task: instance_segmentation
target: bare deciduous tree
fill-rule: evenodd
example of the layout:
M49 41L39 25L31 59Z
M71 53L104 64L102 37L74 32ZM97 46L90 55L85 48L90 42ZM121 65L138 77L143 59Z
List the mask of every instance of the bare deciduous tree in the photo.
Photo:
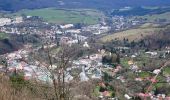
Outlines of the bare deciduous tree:
M45 65L45 68L46 66L48 72L45 73L48 73L49 71L51 83L48 82L48 84L52 90L53 92L53 97L50 97L50 99L57 100L71 100L72 97L70 93L70 87L71 83L66 81L67 73L67 68L71 66L73 58L75 57L79 49L73 46L74 47L68 47L64 45L61 48L60 46L60 51L58 51L58 53L54 55L52 54L51 49L49 44L48 43L42 47L47 47L44 50L46 54L48 64ZM54 64L58 67L54 68L53 69ZM47 99L49 99L48 96L47 97L46 95ZM41 62L40 66L42 64Z

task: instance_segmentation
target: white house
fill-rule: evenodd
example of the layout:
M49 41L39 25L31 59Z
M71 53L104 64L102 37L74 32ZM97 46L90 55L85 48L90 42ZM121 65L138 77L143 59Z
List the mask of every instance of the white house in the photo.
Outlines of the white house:
M14 17L13 23L19 23L23 22L23 17L16 17L15 19Z
M66 29L70 28L74 26L73 24L68 24L64 25L60 25L60 28L65 29Z
M125 94L124 97L128 100L132 98L133 97L128 96L130 95Z
M83 47L85 47L89 48L89 46L87 42L84 42Z
M149 51L144 53L149 54L152 56L155 56L159 53L155 52L151 52Z
M88 81L89 79L86 74L85 71L85 69L83 65L82 68L82 72L80 74L80 80L83 81Z
M162 71L160 69L156 69L152 72L155 74L158 74Z

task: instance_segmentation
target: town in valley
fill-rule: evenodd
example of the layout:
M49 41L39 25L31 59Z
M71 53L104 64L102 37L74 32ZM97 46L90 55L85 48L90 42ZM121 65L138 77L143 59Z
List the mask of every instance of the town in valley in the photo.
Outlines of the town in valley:
M8 81L12 88L17 89L14 91L23 91L25 88L30 95L28 99L23 95L24 100L170 100L170 19L170 6L140 7L136 7L126 6L109 10L89 8L76 8L72 9L66 8L46 8L28 9L12 11L0 11L0 76L3 83L3 79ZM65 0L59 2L59 7L67 4ZM14 99L1 99L4 100L17 100L14 95ZM1 91L4 87L0 85ZM8 92L13 94L13 91ZM43 87L41 89L37 87Z

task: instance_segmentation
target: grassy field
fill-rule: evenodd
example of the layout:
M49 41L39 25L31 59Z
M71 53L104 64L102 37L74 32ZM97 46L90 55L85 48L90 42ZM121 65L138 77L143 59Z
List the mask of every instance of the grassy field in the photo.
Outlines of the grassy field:
M124 31L111 34L101 37L100 40L103 42L109 42L116 39L121 40L123 40L125 38L129 40L130 41L137 41L147 36L153 35L154 34L160 30L165 28L160 28L159 25L153 24L155 25L151 24L147 23L147 24L142 25L139 27L135 29L131 29Z
M165 75L170 75L170 66L168 66L164 68L163 73Z
M42 9L28 10L23 10L16 13L13 15L19 15L24 14L28 16L37 16L41 17L45 20L51 23L60 23L58 24L67 23L80 23L91 24L95 24L99 21L98 19L104 15L100 12L95 10L87 9L75 10L77 9L72 10L64 9L46 8Z
M148 72L141 72L140 74L139 72L139 77L144 78L146 78L152 76L152 74Z
M137 41L144 37L154 34L155 31L160 30L157 28L138 28L136 29L132 29L120 32L115 33L102 37L101 40L103 42L109 42L116 39L123 40L125 38L130 40L128 41L134 41L132 40Z
M7 38L8 38L8 35L5 33L0 32L0 40Z

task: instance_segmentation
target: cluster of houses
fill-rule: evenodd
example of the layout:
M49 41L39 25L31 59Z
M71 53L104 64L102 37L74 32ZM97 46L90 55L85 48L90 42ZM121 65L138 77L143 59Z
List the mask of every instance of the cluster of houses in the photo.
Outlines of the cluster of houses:
M16 17L14 18L0 18L0 26L11 25L11 24L15 24L23 22L23 18L21 17Z
M44 82L52 82L52 80L50 77L52 73L51 74L48 68L47 69L48 65L47 64L40 62L36 60L32 62L28 62L29 57L29 53L33 51L33 50L30 45L26 45L23 49L10 53L3 55L4 56L5 56L7 63L7 68L3 66L1 66L1 72L3 69L5 73L6 72L10 75L15 72L23 72L24 74L24 78L27 80L35 79ZM80 81L87 81L91 79L101 79L103 74L101 69L102 65L101 61L102 59L102 54L100 53L96 53L98 54L92 54L92 55L80 58L78 60L74 60L72 65L66 69L65 73L64 71L66 78L65 76L65 81L68 82L74 79L75 76L72 76L71 74L72 70L76 69L80 69L81 71L79 74ZM58 67L55 65L48 67L51 68L52 70L56 68ZM84 44L87 45L87 43ZM55 77L57 77L56 75Z
M26 34L37 34L41 36L43 38L47 40L54 40L59 39L60 44L66 44L70 46L73 44L78 44L79 42L83 42L83 47L90 48L90 46L86 40L88 39L88 36L84 36L81 32L90 32L93 34L98 35L100 34L109 32L113 27L111 26L104 25L100 24L85 26L80 29L76 29L73 24L54 25L52 24L44 23L42 24L48 27L39 27L39 28L32 26L27 27L27 26L20 28L15 26L11 26L12 24L16 24L24 22L22 17L17 17L13 19L7 18L0 18L0 31L3 32L7 33ZM52 82L52 79L50 78L51 74L48 68L47 70L47 67L49 67L53 70L58 67L55 65L49 66L40 62L35 60L34 63L32 63L28 62L29 53L33 51L30 46L26 46L26 47L22 49L5 55L7 62L7 68L4 68L4 66L0 65L0 71L8 72L10 74L16 72L23 72L24 74L24 78L27 80L34 79L45 82ZM73 61L72 65L66 69L65 73L64 71L65 77L65 81L68 82L72 80L74 80L74 76L71 74L73 69L79 69L80 71L79 76L79 80L82 81L87 81L91 79L102 79L103 73L103 72L107 72L110 76L114 76L122 69L121 65L119 65L113 68L108 65L103 65L102 63L102 59L104 52L100 49L98 53L83 57ZM113 23L114 29L118 31L129 27L129 26L141 24L138 20L127 21L127 19L122 16L114 16L112 19L114 23ZM136 73L140 73L142 72L136 63L131 60L129 62L128 60L129 69L134 72ZM156 96L152 94L147 95L145 94L140 93L137 95L142 96L149 96L156 100L159 98L169 98L164 95L165 94L160 94ZM151 51L145 52L146 55L151 58L159 57L160 53L161 52ZM151 79L153 78L147 78L145 79L138 77L134 80L137 81L143 81L148 80L152 82L156 82L156 80ZM166 58L166 54L170 54L170 47L166 47L166 50L161 53L163 53L163 57ZM123 83L127 82L126 81L123 75L121 75L116 77L116 79L121 81ZM125 47L115 47L115 49L120 51L124 50L128 50L131 48ZM150 73L157 75L163 70L159 69L156 69ZM102 92L101 96L108 96L110 95L108 91L104 92ZM127 93L123 96L127 99L131 99L133 97L130 97ZM131 57L132 59L137 57L139 55L134 53ZM167 82L170 82L170 78L168 75L167 78ZM29 19L31 16L30 17L27 16ZM55 44L51 45L54 46ZM54 77L57 78L57 76Z
M14 26L6 26L0 27L0 31L5 33L18 34L35 34L39 35L42 39L42 40L59 41L61 45L62 44L66 44L70 45L75 44L82 42L84 42L88 37L81 35L80 32L81 32L80 29L72 29L73 24L69 24L67 25L68 24L61 26L49 26L52 28L48 29L50 28L41 28L41 27L39 28L31 26L29 27L23 26L22 28ZM62 29L58 28L61 27ZM48 24L47 26L49 27Z
M143 82L142 81L144 82L145 81L150 81L150 82L155 84L159 81L153 76L157 76L164 71L164 69L162 69L168 67L164 65L164 67L162 65L162 67L158 69L154 69L153 71L149 71L147 72L153 75L151 76L141 77L137 77L136 76L135 81ZM169 100L170 98L168 95L163 94L159 94L155 95L154 92L155 91L152 91L148 93L139 93L135 94L143 98L150 98L152 100ZM150 58L150 59L154 59L160 57L161 53L162 54L165 56L162 58L167 58L165 57L169 55L169 50L170 50L167 46L165 49L166 50L158 51L149 51L145 52L146 56ZM137 62L132 61L134 60L130 60L128 61L129 69L134 72L138 75L143 72L145 72L141 70L138 65ZM170 83L169 79L169 75L164 75L164 76L168 85L169 81ZM125 97L126 99L130 100L132 97L126 94ZM131 59L137 58L138 55L134 54L133 58L132 56Z
M74 34L70 37L66 36L61 36L60 40L60 44L65 44L71 46L73 44L77 44L81 42L84 42L88 37L76 34ZM84 46L88 46L87 42L86 41Z
M102 54L98 53L97 54L93 54L89 56L83 57L77 60L73 61L73 68L81 68L82 70L80 74L80 80L83 81L88 81L90 79L101 79L103 75L102 70L102 68L103 64L101 62L102 58Z
M99 24L95 24L97 25L90 25L86 27L84 27L83 26L82 31L89 32L94 33L92 34L99 35L100 34L109 32L111 28L110 26Z
M35 22L29 21L29 19L31 16L29 17L24 19L24 21L22 17L16 17L15 20L13 20L9 18L0 18L0 32L15 34L35 34L40 35L38 36L42 38L41 39L45 41L45 40L56 41L56 40L60 42L62 44L66 44L70 45L82 42L84 42L88 37L81 34L83 30L84 29L77 29L74 24L60 24L62 25L51 24L43 22ZM15 23L15 25L10 25L13 23ZM39 26L38 28L36 27ZM22 22L24 23L21 23Z
M12 53L7 54L3 55L6 56L7 65L8 65L6 69L4 66L1 66L1 71L4 70L2 71L9 73L7 74L12 75L14 73L18 73L22 72L24 75L24 79L27 80L32 80L34 79L38 81L51 83L52 82L51 75L52 75L48 69L46 64L42 64L41 62L35 60L33 64L33 62L28 62L27 57L28 59L29 52L33 50L26 49L28 50L24 49L26 50L21 49L23 50L16 51ZM66 78L65 76L65 81L69 81L73 79L73 77L67 72L65 72ZM49 66L49 67L54 69L57 67L54 65L53 66Z
M112 29L116 31L120 31L131 27L133 26L140 25L143 23L143 20L139 19L135 18L137 19L134 18L134 19L122 16L120 16L116 15L112 17Z

